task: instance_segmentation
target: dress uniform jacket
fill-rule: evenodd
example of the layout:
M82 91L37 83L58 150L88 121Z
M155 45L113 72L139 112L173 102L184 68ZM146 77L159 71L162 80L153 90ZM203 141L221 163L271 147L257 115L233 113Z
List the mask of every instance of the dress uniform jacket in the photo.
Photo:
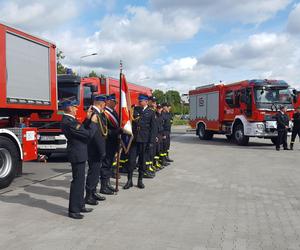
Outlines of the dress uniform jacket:
M147 106L144 110L140 107L135 107L133 115L134 119L132 127L133 131L133 133L136 142L147 143L154 143L156 135L155 134L156 127L155 122L155 115L153 110L148 107Z
M87 144L90 138L93 137L97 129L95 124L90 124L91 129L87 129L83 126L74 118L68 115L63 115L62 122L62 130L68 140L67 147L67 149L68 159L70 163L84 162L88 160L88 157Z
M88 159L91 161L100 161L104 159L106 151L105 148L105 141L106 137L101 129L101 124L97 123L96 126L97 128L95 133L91 140L89 141L88 146ZM103 113L99 113L95 108L92 115L97 115L102 123L102 126L106 127L107 121L105 116ZM91 124L91 120L87 120L84 122L85 126L89 126ZM108 128L104 128L104 130L106 129Z
M287 125L288 127L289 125L289 119L288 115L279 111L276 115L277 126L277 130L285 130Z

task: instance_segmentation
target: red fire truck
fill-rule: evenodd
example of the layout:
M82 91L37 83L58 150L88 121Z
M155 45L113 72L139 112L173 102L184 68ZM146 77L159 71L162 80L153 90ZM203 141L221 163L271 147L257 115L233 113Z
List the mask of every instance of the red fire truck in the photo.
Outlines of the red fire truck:
M63 112L60 109L60 101L65 98L75 97L80 103L78 107L77 118L82 122L85 118L87 109L88 109L92 102L92 96L95 94L110 94L115 93L118 101L119 99L119 80L110 77L104 78L91 77L87 78L82 78L71 75L58 75L58 111L47 117L43 116L42 118L40 114L32 114L30 120L30 126L38 128L38 153L47 155L48 157L53 153L64 153L66 149L67 143L65 136L61 132L60 124ZM130 96L131 104L137 104L137 98L140 93L143 93L149 95L152 93L152 89L130 83L128 85Z
M7 187L12 181L16 175L21 175L22 171L22 161L32 160L37 158L37 129L28 127L27 120L31 113L35 112L40 114L40 116L49 115L57 109L56 55L56 47L53 43L0 23L0 126L0 188Z
M222 84L202 86L190 91L189 93L190 103L190 124L192 128L196 129L196 133L201 140L208 140L212 139L214 134L222 134L226 135L228 139L234 139L238 145L247 145L250 137L269 138L275 144L277 133L276 129L277 125L274 117L279 105L284 105L287 107L289 116L291 117L294 109L293 104L295 97L289 86L285 81L279 80L247 80L226 85ZM290 127L293 125L291 121Z

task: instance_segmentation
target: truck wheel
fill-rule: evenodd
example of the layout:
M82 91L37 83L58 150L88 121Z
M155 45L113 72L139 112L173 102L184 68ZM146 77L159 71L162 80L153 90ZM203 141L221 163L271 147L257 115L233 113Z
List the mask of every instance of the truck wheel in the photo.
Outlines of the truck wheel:
M198 129L198 133L200 141L201 140L211 140L213 137L213 133L205 129L205 128L204 124L199 124Z
M0 189L4 188L10 185L16 175L16 172L19 167L21 167L21 163L19 155L18 150L13 142L9 139L5 137L1 136L0 137Z
M237 124L239 125L236 125L234 132L234 138L236 142L238 145L242 145L243 146L248 145L249 141L249 137L244 135L244 129L242 124Z

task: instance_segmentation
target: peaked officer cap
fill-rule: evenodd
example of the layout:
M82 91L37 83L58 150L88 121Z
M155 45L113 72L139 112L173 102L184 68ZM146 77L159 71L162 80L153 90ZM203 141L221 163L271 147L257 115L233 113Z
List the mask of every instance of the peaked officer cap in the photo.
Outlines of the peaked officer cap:
M78 106L79 104L79 102L75 99L71 100L73 99L65 99L63 100L62 100L60 104L62 105L60 106L64 109L71 106Z
M116 101L116 95L114 94L110 94L112 95L107 96L107 100Z
M139 94L138 99L139 101L148 100L149 100L149 97L147 95L143 94Z
M107 100L107 96L102 94L94 96L94 101L101 101L105 102Z

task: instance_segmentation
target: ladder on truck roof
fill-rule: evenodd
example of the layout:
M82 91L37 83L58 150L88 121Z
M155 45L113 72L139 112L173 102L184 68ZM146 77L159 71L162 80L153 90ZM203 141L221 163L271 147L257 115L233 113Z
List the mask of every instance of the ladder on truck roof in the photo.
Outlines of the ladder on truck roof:
M195 90L206 89L204 88L209 88L221 85L222 84L207 84L209 85L205 85L197 87L196 88Z

